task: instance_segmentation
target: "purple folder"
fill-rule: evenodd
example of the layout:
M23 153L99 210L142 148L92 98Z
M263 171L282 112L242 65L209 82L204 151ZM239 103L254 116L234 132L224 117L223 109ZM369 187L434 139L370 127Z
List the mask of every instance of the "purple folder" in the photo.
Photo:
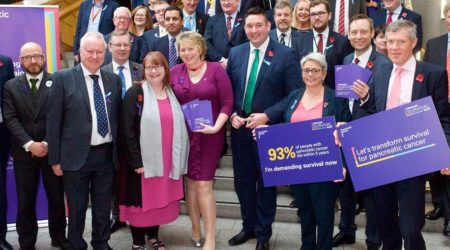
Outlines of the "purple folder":
M349 64L345 65L335 65L335 89L336 97L340 97L350 99L359 99L359 97L352 89L353 83L357 80L361 80L367 84L372 74L373 73L369 70L361 67L356 64Z

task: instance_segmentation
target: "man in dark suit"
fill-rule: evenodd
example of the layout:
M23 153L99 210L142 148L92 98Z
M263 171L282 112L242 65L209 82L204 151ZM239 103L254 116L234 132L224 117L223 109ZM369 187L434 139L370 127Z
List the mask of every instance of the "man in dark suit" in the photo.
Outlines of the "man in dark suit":
M1 144L0 151L0 250L13 250L12 246L6 241L7 225L7 221L6 217L7 209L6 184L6 170L10 149L10 143L9 134L5 125L3 115L3 92L4 86L6 82L14 77L14 68L11 58L1 55L0 56L0 146Z
M292 18L292 11L291 7L289 3L284 1L280 1L275 5L274 10L276 27L269 32L270 39L277 41L281 44L291 47L295 43L294 41L300 37L301 33L296 31L291 28Z
M152 29L145 32L144 33L142 37L144 40L150 52L154 45L154 44L157 39L166 35L167 35L167 33L164 22L164 13L166 9L170 6L166 1L160 0L161 1L157 1L154 5L155 17L156 15L157 23L153 26L157 26Z
M111 0L86 0L81 3L79 10L76 31L75 31L73 51L76 61L80 60L79 59L79 54L80 40L84 35L87 31L98 31L104 35L108 34L114 30L113 17L114 12L119 6L118 2Z
M184 28L189 29L187 30L195 31L202 35L203 37L205 30L208 19L209 16L199 11L197 11L199 0L182 0L183 4L183 12Z
M264 187L261 174L256 144L252 136L252 130L259 125L268 124L275 124L281 121L283 112L277 109L277 103L291 91L299 87L300 71L298 60L293 50L274 41L268 37L270 25L264 10L260 7L250 8L246 15L245 26L246 34L250 41L231 49L227 68L227 72L231 80L234 94L234 112L230 119L232 124L231 139L233 154L233 163L235 187L241 207L241 215L243 222L243 230L228 241L231 246L241 244L252 238L257 237L257 244L256 249L269 249L269 241L272 233L271 226L274 219L276 208L276 187Z
M367 17L367 15L357 14L350 19L348 37L355 52L349 55L344 58L344 64L357 64L361 67L370 70L374 73L379 71L380 67L386 64L392 64L387 58L376 51L372 46L371 42L374 36L374 29L372 20ZM346 179L340 186L339 199L341 206L341 210L339 228L339 233L334 236L333 241L333 248L343 244L353 244L355 241L355 233L357 228L355 223L356 207L356 196L350 175L347 175ZM378 236L375 206L372 191L367 190L359 193L363 198L366 209L366 217L367 219L365 232L367 237L366 241L367 249L372 250L379 249L381 243ZM352 121L368 115L360 106L360 100L350 99L349 104L352 115ZM367 83L360 82L368 90Z
M412 22L416 25L417 29L417 39L418 39L416 47L414 49L414 54L422 48L422 41L423 37L422 26L422 20L421 15L413 11L407 9L401 5L401 0L383 0L384 5L385 9L382 9L370 15L374 22L374 27L378 27L386 24L388 25L393 22L397 20L402 19L408 20Z
M50 91L47 118L47 135L49 158L49 162L57 175L63 175L65 189L67 197L69 215L68 238L70 242L70 249L87 249L87 244L83 238L83 234L88 203L90 196L92 205L92 237L91 244L94 249L103 250L110 249L107 243L110 236L110 209L114 168L117 164L117 133L121 100L121 84L120 79L116 74L99 69L104 61L106 45L102 34L97 32L87 32L80 42L80 65L55 73Z
M18 208L16 224L21 249L34 249L38 231L36 209L37 188L41 174L48 202L49 229L52 246L68 249L68 244L65 234L66 221L65 217L64 194L62 177L56 176L48 162L47 155L46 129L47 95L48 89L51 85L51 75L44 71L45 62L42 48L38 44L30 42L23 45L20 50L20 61L25 74L8 81L5 86L3 99L4 107L3 111L6 125L11 135L12 147L12 156L14 160L14 168L18 201Z
M442 175L440 172L434 172L429 180L434 209L426 213L425 217L430 220L436 220L441 217L445 217L443 234L450 237L450 177ZM450 72L450 55L448 52L449 37L448 33L450 30L450 3L447 2L442 13L444 14L448 32L440 36L429 40L426 45L425 55L423 61L435 64L445 68L449 77ZM450 101L450 91L447 95Z
M443 68L427 63L416 61L413 55L413 50L417 44L416 25L409 20L397 20L388 26L386 33L388 56L394 65L386 65L374 74L368 101L362 106L371 113L381 112L424 97L431 96L444 131L448 133L450 126L450 110L447 95L448 91L447 74ZM425 176L418 176L378 187L373 189L377 214L377 221L380 239L384 249L401 249L403 239L405 249L427 249L421 231L425 222L424 216L425 190Z
M328 1L324 0L312 0L310 7L310 17L312 26L312 30L302 35L295 43L292 47L296 50L298 57L302 58L306 55L312 52L320 52L325 54L328 65L327 73L325 81L325 84L334 89L335 87L334 66L342 64L344 57L352 52L352 49L347 38L329 29L328 24L331 18L331 10Z
M330 20L329 25L332 29L334 31L342 35L347 35L349 30L349 21L354 15L359 14L367 14L366 0L330 0L329 3L332 11L332 15Z
M247 38L246 38L244 30L244 16L238 10L239 0L221 0L220 2L223 13L218 14L210 18L207 25L204 37L207 44L207 52L206 54L207 60L214 61L219 61L224 68L226 68L228 55L231 48L245 42Z
M165 21L164 21L168 34L162 37L155 41L154 45L150 51L158 51L162 53L166 58L169 63L170 68L177 64L181 62L176 47L176 37L181 33L183 26L183 15L181 10L173 6L169 6L166 10L164 14Z
M118 7L114 12L114 16L113 20L115 28L114 31L128 32L129 26L131 21L131 14L130 10L124 7ZM132 40L132 44L130 54L130 60L141 63L148 51L147 45L142 38L131 33L130 34ZM111 62L112 60L111 54L107 50L106 53L104 63L107 64ZM108 44L110 38L109 34L105 36L105 40Z
M102 69L109 71L118 75L121 80L122 97L124 96L126 91L134 84L142 80L143 76L143 66L137 63L129 60L131 45L131 35L127 32L113 31L110 35L110 40L108 44L108 48L112 56L112 62L102 67ZM120 228L126 226L126 222L119 222L118 189L118 184L121 177L120 172L115 172L114 179L112 202L111 209L112 207L112 216L110 228L111 233L113 233ZM123 165L121 163L126 160L122 156L125 154L118 154L120 166L127 168Z

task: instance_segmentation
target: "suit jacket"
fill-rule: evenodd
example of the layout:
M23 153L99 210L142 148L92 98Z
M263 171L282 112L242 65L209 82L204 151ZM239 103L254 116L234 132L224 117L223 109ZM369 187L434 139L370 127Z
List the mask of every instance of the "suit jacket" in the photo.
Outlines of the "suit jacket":
M88 92L81 65L77 66L57 72L53 78L53 83L49 93L49 99L47 117L47 140L49 148L49 164L61 164L62 170L69 171L77 171L85 164L91 147L92 120ZM115 74L101 69L100 72L104 87L105 95L109 95L109 99L106 103L106 105L113 142L113 158L115 167L117 167L117 129L119 122L119 118L121 102L121 82L119 77Z
M144 71L142 65L131 61L129 61L129 66L131 73L131 79L133 83L141 81L143 78ZM102 69L103 69L110 72L115 73L114 69L113 68L113 64L112 62L102 67Z
M25 151L23 147L28 141L35 141L37 142L46 141L46 124L48 85L47 81L51 82L52 76L44 71L43 77L40 83L36 96L33 97L28 81L25 74L8 81L5 86L4 93L4 111L5 123L10 133L12 140L12 155L15 161L24 162L28 162L32 160L32 157L30 153Z
M230 50L233 47L241 44L247 41L247 38L244 31L244 16L238 12L234 25L232 32L231 38L229 40L227 34L226 23L224 14L217 14L209 19L204 36L207 44L207 51L206 55L208 60L213 61L219 61L222 57L227 58Z
M154 46L155 41L159 39L160 37L159 31L159 27L157 27L150 30L146 31L145 31L142 37L148 48L149 52L153 50L152 49Z
M197 32L203 36L205 32L206 27L209 17L209 16L204 13L200 12L201 11L196 11L196 32Z
M348 1L349 13L349 19L350 21L351 17L357 14L367 14L366 0L350 0ZM332 16L330 21L329 22L329 27L334 28L335 10L336 6L336 2L339 2L337 3L339 6L340 0L329 0L330 7Z
M381 54L377 52L375 48L373 48L371 53L369 59L368 63L365 68L372 71L372 73L377 72L385 65L392 65L391 61L388 58ZM360 107L360 102L359 100L355 100L353 105L352 116L352 120L358 119L363 117L369 115L365 110ZM344 58L344 60L343 64L351 64L353 63L354 53L350 54ZM372 84L372 80L373 78L371 76L368 83L370 87Z
M3 115L3 94L4 86L6 82L7 81L13 78L14 78L14 67L11 59L8 57L1 55L0 56L0 69L0 105L2 112L2 117ZM8 130L7 130L5 126L1 125L5 123L0 123L0 145L4 146L9 148L10 143ZM2 164L1 162L0 165Z
M297 31L292 28L291 29L291 47L296 43L295 40L299 39L302 35L302 33ZM274 40L278 42L279 42L279 37L277 36L277 32L276 28L269 31L269 37Z
M142 63L144 58L148 52L149 51L147 45L142 37L134 35L133 33L129 32L130 36L131 36L132 42L130 54L129 58L130 60L138 63ZM104 65L108 64L112 62L112 56L109 50L107 48L105 55ZM104 37L106 38L105 39L106 43L109 43L110 38L110 34L109 34Z
M75 55L79 54L80 41L81 39L87 31L90 17L91 19L91 14L92 0L86 0L81 3L79 10L76 31L75 31L73 51ZM111 33L115 28L113 22L113 14L115 10L120 6L116 1L110 0L105 0L103 4L103 9L101 13L99 26L98 31L104 35Z
M425 53L423 61L438 65L444 68L446 68L447 55L448 37L448 33L444 33L446 34L431 39L427 42L426 47Z
M153 45L151 51L158 51L162 53L166 58L169 63L169 39L168 35L162 37L157 39ZM178 56L177 60L177 64L182 62L181 61L181 60Z
M270 40L258 74L252 102L252 113L260 113L264 112L269 118L271 124L277 123L281 121L283 110L276 105L282 98L288 95L291 91L300 87L300 69L298 61L294 51L290 48L280 44L275 41ZM248 42L231 49L227 67L227 72L231 81L235 100L233 110L240 116L246 117L242 111L244 95L246 86L247 71L250 49L250 43Z
M335 84L334 69L335 65L341 65L345 56L351 53L353 50L347 38L329 29L330 32L326 44L325 48L330 48L325 51L326 60L328 64L327 75L325 81L326 85L333 89L335 88ZM314 34L312 30L305 33L298 39L295 42L291 47L296 50L299 59L314 51L313 47L314 41Z
M322 108L322 117L335 116L337 122L347 122L351 120L351 116L347 100L342 98L335 97L335 91L329 87L325 86L324 96L323 100L324 104ZM303 96L306 89L305 87L293 91L279 103L284 107L284 113L283 118L285 123L290 123L292 115L297 108Z
M398 18L399 19L403 19L408 20L416 24L417 28L417 37L418 41L416 46L414 49L414 53L418 51L422 48L423 33L422 28L422 20L421 15L415 12L408 9L407 9L403 6L400 14ZM387 15L387 11L386 9L382 9L372 14L369 17L373 19L374 27L377 27L386 24Z
M447 73L443 68L429 63L417 61L413 86L411 101L417 100L428 96L432 97L438 115L444 130L447 135L450 131L450 108L447 95L448 91ZM377 113L385 110L388 92L390 76L393 69L393 64L387 64L383 66L373 74L373 83L370 90L369 99L362 107L366 109L370 113ZM418 79L417 75L423 75L422 79Z

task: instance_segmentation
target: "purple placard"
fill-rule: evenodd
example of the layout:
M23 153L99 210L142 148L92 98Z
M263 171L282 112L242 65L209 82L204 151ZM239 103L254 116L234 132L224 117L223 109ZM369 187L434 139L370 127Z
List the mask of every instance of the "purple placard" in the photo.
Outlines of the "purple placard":
M333 137L333 133L335 129L335 121L334 117L324 117L326 118L317 119L301 122L276 125L256 129L257 139L257 143L264 186L276 186L292 184L297 184L321 182L342 179L342 163L340 151L336 145Z
M214 125L212 114L211 104L210 100L202 100L197 103L197 105L193 108L192 112L193 114L193 118L194 130L198 130L203 129L203 127L200 123L206 124L211 126L215 126Z
M344 154L353 183L355 191L359 191L437 171L450 165L450 152L431 97L427 97L422 99L348 123L339 128L339 134Z
M371 76L372 72L355 64L349 64L345 65L335 65L335 89L336 97L339 97L358 100L359 96L352 90L353 83L357 80L360 80L367 83Z

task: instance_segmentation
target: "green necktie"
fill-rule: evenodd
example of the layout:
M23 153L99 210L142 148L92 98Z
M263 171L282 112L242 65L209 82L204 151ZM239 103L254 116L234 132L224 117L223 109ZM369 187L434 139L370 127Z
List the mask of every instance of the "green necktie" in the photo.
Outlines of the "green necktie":
M247 115L251 113L252 109L252 101L256 84L259 62L259 49L254 49L255 56L251 69L247 84L247 88L245 94L243 108L244 111Z
M31 92L33 96L37 93L37 83L39 79L35 78L31 78L30 80L31 86Z

